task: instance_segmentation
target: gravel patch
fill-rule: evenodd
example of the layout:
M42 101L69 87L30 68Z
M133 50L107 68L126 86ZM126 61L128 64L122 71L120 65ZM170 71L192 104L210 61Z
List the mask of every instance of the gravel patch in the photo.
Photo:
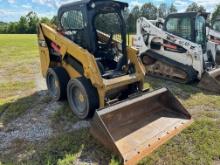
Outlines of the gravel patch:
M44 140L61 133L57 130L50 127L55 123L52 123L50 118L65 104L61 102L58 102L50 101L47 103L44 102L44 98L48 95L46 91L40 91L39 93L38 91L39 98L31 109L27 110L25 114L22 116L14 120L7 124L4 128L0 129L0 141L4 143L0 143L0 152L5 150L10 148L12 142L17 139L22 139L26 141L33 142ZM83 121L78 121L75 123L68 122L64 123L63 130L65 132L73 132L83 128L87 128L90 127L90 123L87 121L81 120Z
M90 123L87 121L81 120L83 121L79 121L73 124L74 123L66 123L66 126L64 126L64 131L67 132L71 132L79 130L85 128L89 128L90 127Z
M42 103L43 99L41 96L38 106L32 107L31 109L27 110L27 113L8 124L3 129L0 133L0 141L4 142L5 143L0 143L0 151L6 149L14 139L23 139L31 142L41 140L48 137L52 136L53 132L52 128L50 128L50 121L49 119L56 111L58 109L62 106L62 104L55 102L52 101L48 103Z

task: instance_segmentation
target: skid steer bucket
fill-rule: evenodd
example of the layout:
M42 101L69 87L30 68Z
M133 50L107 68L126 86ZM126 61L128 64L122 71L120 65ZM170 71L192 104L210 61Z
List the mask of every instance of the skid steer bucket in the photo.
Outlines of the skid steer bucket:
M122 158L124 164L128 165L129 164L133 165L137 163L141 159L145 156L149 154L158 147L164 143L169 139L178 133L192 122L191 116L187 111L178 101L166 88L163 88L158 90L135 97L122 102L97 111L95 115L91 121L91 132L94 137L100 141L103 145L117 154Z
M206 90L217 93L220 93L220 68L207 72L205 72L203 76L202 77L202 78L199 83L198 86L199 87Z

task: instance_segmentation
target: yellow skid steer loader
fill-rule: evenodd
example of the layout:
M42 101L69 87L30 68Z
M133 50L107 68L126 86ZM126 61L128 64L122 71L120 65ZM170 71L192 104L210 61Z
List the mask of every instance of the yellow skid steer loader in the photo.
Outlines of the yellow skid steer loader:
M145 73L144 68L137 56L137 50L126 46L126 27L122 13L129 4L116 1L108 0L86 0L68 4L61 6L58 12L58 27L56 30L44 24L40 24L38 30L38 35L42 73L46 79L49 93L56 101L67 98L71 109L79 119L90 119L92 135L112 151L121 156L124 164L135 164L142 158L150 153L169 139L178 133L192 122L191 116L188 112L168 90L164 88L150 92L144 89L144 77ZM116 35L120 35L121 41L116 41Z

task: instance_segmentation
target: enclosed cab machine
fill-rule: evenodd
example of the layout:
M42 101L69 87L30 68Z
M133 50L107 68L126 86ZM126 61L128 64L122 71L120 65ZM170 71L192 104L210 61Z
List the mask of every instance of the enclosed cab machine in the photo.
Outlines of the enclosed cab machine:
M142 158L150 153L169 139L178 133L192 122L191 116L188 112L172 94L165 88L153 91L144 90L144 81L145 69L141 62L137 56L137 50L126 46L126 27L123 15L123 11L129 4L110 0L84 0L61 6L58 12L58 28L54 29L44 24L40 24L38 30L38 40L39 44L42 73L46 80L49 93L55 100L61 100L67 97L70 108L79 119L88 119L91 123L91 132L94 137L109 149L120 156L124 164L135 164ZM115 40L116 37L121 40Z
M213 42L207 39L206 25L206 20L208 16L208 13L189 12L187 13L177 13L171 14L166 18L162 29L155 26L148 20L146 18L142 17L137 20L137 33L135 39L135 45L139 50L139 54L146 69L147 75L152 75L158 77L167 79L182 83L190 83L199 80L199 86L210 91L220 93L220 70L216 62L216 43Z
M220 17L219 17L213 21L212 25L207 27L207 32L209 41L216 43L216 61L217 65L220 65Z

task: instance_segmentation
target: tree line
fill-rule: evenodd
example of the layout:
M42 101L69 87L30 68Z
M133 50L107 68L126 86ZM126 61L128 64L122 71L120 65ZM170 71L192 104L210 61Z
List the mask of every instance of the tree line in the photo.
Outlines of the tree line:
M158 8L152 3L146 3L141 6L135 6L131 9L130 10L126 10L125 15L125 17L127 21L127 29L129 33L135 33L136 31L136 19L142 16L147 18L153 20L159 17L164 18L171 13L176 13L177 9L175 5L173 4L169 6L165 3L160 4ZM56 25L56 19L55 15L52 19L50 19L46 17L39 18L37 14L36 13L32 11L26 15L19 18L21 19L17 22L12 22L8 23L0 22L0 33L6 33L15 34L13 33L22 34L32 34L36 33L37 25L40 22L45 23L51 25ZM205 7L197 4L198 3L193 2L187 7L186 12L195 11L206 12L206 11ZM220 3L216 8L212 15L212 20L220 16ZM107 28L109 27L105 26L103 26Z
M46 17L39 18L37 14L35 12L31 11L26 15L25 16L21 16L18 22L9 22L11 23L0 22L0 34L36 34L37 30L37 26L39 22L44 23L51 25L57 24L56 23L56 19L55 15L52 19L50 19Z
M129 12L127 21L128 31L131 33L135 33L136 31L136 20L140 17L144 17L148 19L153 20L159 17L160 18L166 18L169 14L178 12L176 6L173 4L172 3L169 7L166 3L161 3L158 8L151 3L146 3L141 6L142 7L136 6ZM185 11L186 12L206 12L205 6L199 5L195 2L194 2L190 4L189 4ZM213 22L216 18L220 17L220 4L218 5L217 5L212 15L212 17L209 21Z
M143 17L153 20L158 18L156 17L165 18L168 14L177 12L177 8L172 3L171 7L164 3L160 4L161 5L157 8L153 3L146 3L141 6L142 7L136 6L129 12L127 19L128 31L131 33L135 33L136 25L136 21L139 17Z

